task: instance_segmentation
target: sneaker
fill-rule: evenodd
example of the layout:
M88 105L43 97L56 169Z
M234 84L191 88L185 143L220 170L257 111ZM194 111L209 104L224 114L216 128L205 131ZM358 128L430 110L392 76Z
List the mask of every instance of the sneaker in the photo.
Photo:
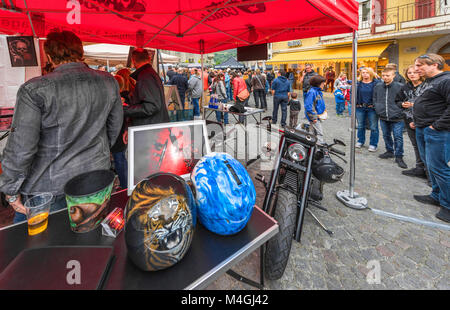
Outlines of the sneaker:
M402 170L402 174L407 176L416 177L427 179L425 171L422 169L416 167L411 169L403 171Z
M444 207L441 207L441 209L435 216L439 219L448 223L450 223L450 210Z
M379 155L379 158L386 159L390 158L394 158L395 157L393 153L388 151L384 153Z
M377 147L372 145L369 145L368 151L371 152L376 152L377 151Z
M440 202L434 199L429 195L413 195L414 199L419 202L426 204L434 205L436 206L440 206Z
M363 144L359 142L357 142L355 146L357 148L362 148Z
M395 160L395 161L398 165L400 168L405 169L407 168L407 166L405 162L403 160L403 156L397 156Z

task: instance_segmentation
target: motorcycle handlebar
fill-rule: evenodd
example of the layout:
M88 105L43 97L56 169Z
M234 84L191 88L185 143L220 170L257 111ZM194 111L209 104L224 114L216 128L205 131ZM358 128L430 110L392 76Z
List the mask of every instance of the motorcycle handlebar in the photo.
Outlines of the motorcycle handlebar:
M338 154L344 156L346 155L345 152L343 152L332 147L328 150L331 152L337 153Z

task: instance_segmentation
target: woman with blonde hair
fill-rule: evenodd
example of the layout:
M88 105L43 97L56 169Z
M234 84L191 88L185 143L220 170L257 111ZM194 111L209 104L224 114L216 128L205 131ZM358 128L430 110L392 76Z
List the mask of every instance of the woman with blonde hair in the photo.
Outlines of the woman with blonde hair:
M124 81L123 82L124 85L122 90L121 91L121 95L125 100L126 103L130 103L129 102L134 91L135 85L136 85L136 81L130 77L131 72L129 68L124 68L118 71L117 70L116 76L118 76L122 77Z
M424 77L421 77L416 71L414 65L409 65L404 72L405 76L406 82L396 97L396 104L403 109L406 130L414 149L416 160L416 167L411 169L402 171L402 174L422 178L427 178L426 173L426 168L422 160L421 161L419 150L417 145L415 129L413 117L413 108L415 99L423 92L423 85Z
M360 79L357 85L356 108L356 116L358 124L357 129L357 134L358 140L356 144L356 148L361 148L365 142L366 120L369 121L370 134L369 151L374 152L377 150L378 142L379 138L378 117L374 107L373 98L374 87L378 82L375 78L375 74L372 68L365 67L360 70Z

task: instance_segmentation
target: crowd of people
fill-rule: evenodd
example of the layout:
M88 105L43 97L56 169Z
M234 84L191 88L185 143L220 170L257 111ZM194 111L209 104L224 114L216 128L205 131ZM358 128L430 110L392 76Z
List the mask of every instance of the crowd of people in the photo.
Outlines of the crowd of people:
M366 129L370 130L368 151L377 152L380 126L385 146L385 152L378 156L382 159L394 158L398 166L403 169L408 168L403 159L404 149L403 133L406 131L415 153L415 168L401 171L403 175L427 179L432 191L430 195L413 195L414 199L422 203L442 206L436 217L446 222L450 222L450 120L450 72L444 70L444 59L436 54L426 54L417 58L414 63L407 67L404 73L404 77L398 72L396 64L389 64L384 68L380 78L372 68L366 67L359 68L359 77L357 83L356 105L357 131L356 148L362 148L366 141ZM346 103L350 114L351 81L347 80L345 73L341 73L335 84L336 115L342 115Z
M368 151L377 152L381 127L385 151L377 157L383 159L394 159L404 175L426 179L432 188L432 194L423 196L414 195L414 199L420 202L441 206L441 210L435 215L442 220L450 222L450 179L449 154L450 108L449 109L450 77L449 72L444 72L444 58L435 54L428 54L420 57L406 69L403 76L398 72L396 64L390 63L382 71L380 76L370 67L359 67L358 74L355 112L357 121L357 135L356 148L363 148L366 141L366 130L370 131ZM277 124L279 112L281 108L281 126L286 128L289 108L289 127L296 128L299 124L298 115L302 105L297 93L293 88L292 72L279 71L273 72L226 70L210 70L203 72L204 81L203 86L204 98L217 95L219 102L233 101L236 105L248 106L248 98L253 93L256 108L267 110L267 96L273 96L272 124ZM310 122L310 128L316 135L319 143L324 143L324 133L322 122L328 118L328 114L323 95L324 89L329 89L334 93L336 104L336 115L342 118L345 108L351 116L352 82L343 71L337 78L331 66L326 72L324 77L316 73L312 65L306 65L300 77L305 119ZM404 131L408 135L415 152L415 166L409 170L403 158L404 154L404 146L403 135ZM224 122L228 124L227 113L216 112L218 122L224 117Z
M51 192L55 195L52 211L65 207L63 188L64 183L84 170L108 169L113 161L122 189L127 187L127 127L170 122L164 94L164 84L175 85L179 93L182 109L192 106L194 117L200 117L201 110L213 98L220 104L231 102L236 111L243 111L249 104L249 98L253 95L256 108L268 110L270 95L273 104L272 123L277 125L279 112L281 108L281 127L297 128L302 107L299 90L295 91L293 71L227 70L170 68L163 77L153 69L148 52L144 49L135 49L131 56L133 68L121 68L112 74L90 68L83 62L83 47L80 39L71 31L50 32L43 46L49 63L44 75L27 81L18 91L12 128L3 156L0 189L16 212L15 223L25 219L23 200L37 192ZM442 207L436 217L450 223L450 73L443 71L444 59L436 54L427 54L417 58L401 77L394 63L386 66L380 77L369 67L359 67L356 98L357 135L356 148L365 146L366 130L370 130L368 151L375 152L378 148L380 126L386 149L379 157L383 159L394 158L399 167L405 169L403 134L404 127L415 150L416 164L414 168L401 171L405 175L428 179L432 190L430 195L413 195L417 201ZM305 118L318 139L318 143L324 143L324 130L322 124L328 117L323 91L327 88L333 92L336 100L336 113L340 118L346 109L351 112L351 83L344 71L336 78L333 68L329 68L324 76L317 74L312 65L306 65L300 78ZM229 123L227 111L219 110L215 115L219 122Z

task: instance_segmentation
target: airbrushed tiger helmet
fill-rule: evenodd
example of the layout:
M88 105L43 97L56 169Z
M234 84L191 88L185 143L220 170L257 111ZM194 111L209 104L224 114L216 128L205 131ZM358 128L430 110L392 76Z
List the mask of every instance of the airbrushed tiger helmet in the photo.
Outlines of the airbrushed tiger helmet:
M192 192L189 186L181 177L168 173L158 173L150 176L137 184L133 191L125 210L125 240L129 256L133 263L141 269L147 271L155 271L170 267L182 259L188 250L192 241L196 220L196 207Z

